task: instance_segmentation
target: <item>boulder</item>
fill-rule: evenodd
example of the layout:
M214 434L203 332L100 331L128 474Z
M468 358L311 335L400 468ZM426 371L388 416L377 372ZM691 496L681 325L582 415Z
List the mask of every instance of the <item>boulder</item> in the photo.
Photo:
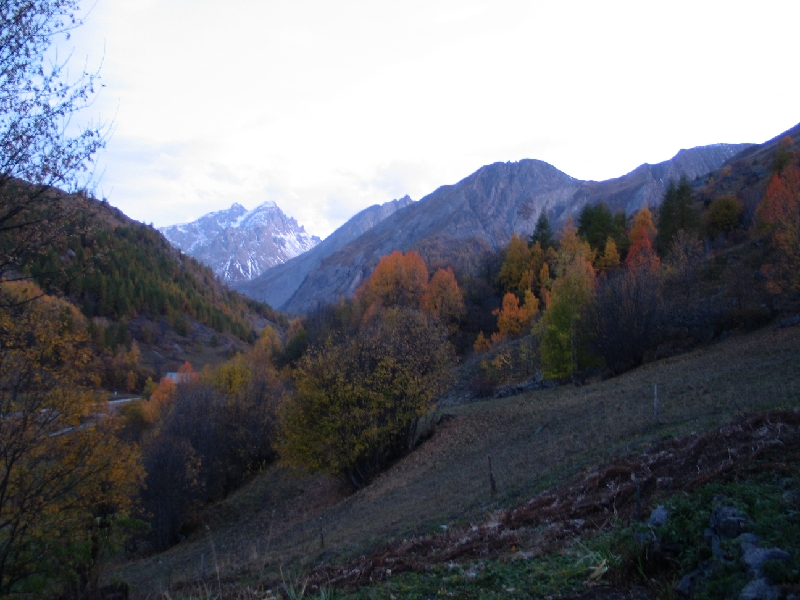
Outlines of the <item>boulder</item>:
M743 545L743 551L742 562L747 567L749 576L755 578L760 578L762 574L762 569L765 563L770 560L778 560L787 562L791 562L791 555L787 552L779 548L762 548L752 545Z
M663 505L659 505L652 511L650 516L647 522L648 526L653 527L660 527L664 525L668 522L669 512Z
M771 585L764 577L750 581L740 594L739 600L778 600L780 596L780 591L778 587Z
M731 506L719 505L714 510L710 518L710 527L716 534L725 539L733 539L745 532L748 526L748 519L736 508Z

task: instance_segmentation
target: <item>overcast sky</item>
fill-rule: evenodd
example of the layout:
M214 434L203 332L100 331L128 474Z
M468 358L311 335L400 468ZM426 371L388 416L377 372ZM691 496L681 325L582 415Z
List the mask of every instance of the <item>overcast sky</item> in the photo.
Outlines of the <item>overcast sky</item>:
M590 2L491 0L365 0L97 0L93 10L69 43L77 60L102 65L103 92L90 111L115 122L115 131L97 164L103 175L97 192L133 218L160 226L187 221L238 202L249 208L271 199L313 233L324 237L360 209L409 194L415 201L444 184L456 183L486 163L538 158L577 178L600 180L622 175L642 163L667 160L680 149L720 142L762 142L800 122L796 27L800 19L800 3L795 0L749 2Z

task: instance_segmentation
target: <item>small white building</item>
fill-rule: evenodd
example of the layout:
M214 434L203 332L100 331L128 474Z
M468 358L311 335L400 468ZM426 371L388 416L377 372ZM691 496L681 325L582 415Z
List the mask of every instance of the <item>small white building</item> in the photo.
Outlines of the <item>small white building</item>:
M196 374L194 373L169 372L164 376L170 380L177 385L186 383L190 383L196 378Z

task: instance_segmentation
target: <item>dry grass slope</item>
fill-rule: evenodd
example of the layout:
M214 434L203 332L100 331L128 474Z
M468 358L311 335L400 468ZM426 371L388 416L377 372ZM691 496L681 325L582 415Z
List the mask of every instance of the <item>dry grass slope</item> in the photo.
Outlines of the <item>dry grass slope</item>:
M445 420L431 439L360 492L347 496L334 479L293 473L280 466L269 469L244 488L207 512L204 527L183 543L163 554L120 566L112 575L132 583L138 595L145 595L200 578L202 563L209 578L218 566L222 585L272 585L284 573L300 573L327 562L341 563L385 543L454 523L481 522L499 509L515 506L586 468L666 439L708 429L745 412L800 404L800 330L796 327L732 336L719 344L654 363L614 379L579 387L569 386L445 409L453 417ZM487 471L487 455L492 457L498 493L491 496ZM653 422L654 385L658 385L659 422ZM320 530L324 533L324 549L320 543Z

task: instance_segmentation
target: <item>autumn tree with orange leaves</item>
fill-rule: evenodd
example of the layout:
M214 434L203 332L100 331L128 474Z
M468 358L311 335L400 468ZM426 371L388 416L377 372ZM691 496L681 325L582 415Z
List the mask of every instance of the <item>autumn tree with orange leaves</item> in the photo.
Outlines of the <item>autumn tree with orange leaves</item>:
M428 269L426 263L418 253L413 251L406 253L397 251L381 258L370 277L356 291L355 299L359 314L365 315L367 319L380 310L390 308L409 308L423 311L448 326L451 330L456 327L464 311L463 294L451 269L439 269L428 281Z
M405 254L396 250L389 255L381 257L372 274L356 292L356 301L360 303L366 308L376 304L385 307L394 307L398 306L419 308L428 285L428 270L424 261L417 252L409 252Z
M516 337L530 330L532 319L539 311L539 301L530 290L526 290L524 302L521 306L516 295L510 292L504 296L501 308L494 310L493 314L497 316L497 322L498 332L492 335L492 342L496 343L506 337Z
M458 327L458 322L465 310L463 296L452 270L448 269L440 269L432 276L421 301L421 307L423 311L434 317L447 326L451 331Z
M756 214L759 231L769 235L775 259L764 267L768 280L768 289L773 293L777 294L787 290L800 292L800 166L793 164L785 167L780 173L774 174Z
M630 270L644 269L654 271L660 268L660 260L654 248L654 244L657 232L653 222L653 217L649 208L645 206L636 213L629 236L631 244L625 263Z

